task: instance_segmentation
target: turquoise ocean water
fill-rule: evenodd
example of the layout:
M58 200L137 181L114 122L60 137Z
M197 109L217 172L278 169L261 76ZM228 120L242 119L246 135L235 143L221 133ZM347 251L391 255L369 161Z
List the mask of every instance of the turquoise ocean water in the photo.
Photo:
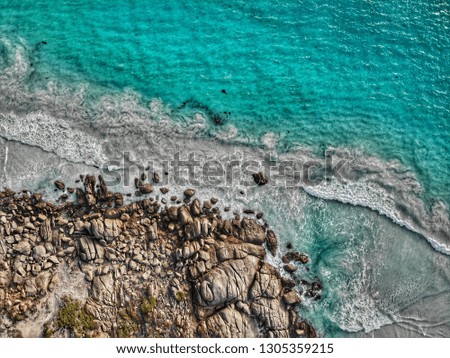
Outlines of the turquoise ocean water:
M182 125L196 111L204 112L209 124L202 137L217 138L217 130L233 134L219 140L230 146L240 144L257 148L269 144L278 153L289 153L300 148L319 155L328 147L343 148L388 163L396 161L405 173L411 173L420 183L419 197L428 213L437 201L448 207L450 200L450 77L450 3L441 0L391 1L338 0L298 1L134 1L130 0L68 1L0 1L0 68L5 69L26 62L24 74L8 88L24 87L28 91L53 93L55 98L82 86L89 86L86 102L99 100L105 93L119 94L127 90L140 95L139 104L144 106L153 98L159 98ZM325 336L342 336L358 334L399 335L450 335L448 302L450 288L448 256L436 252L421 236L395 224L389 219L369 209L296 193L289 209L282 209L261 197L255 197L253 202L265 211L269 222L277 228L282 242L293 241L298 249L307 251L312 258L310 278L319 277L325 286L322 299L316 303L305 302L303 312ZM2 111L11 110L18 102L17 115L49 110L52 104L27 96L27 102L15 95L3 93ZM280 201L289 200L291 192L272 194ZM85 117L97 118L94 110L87 108ZM13 55L19 45L25 59ZM83 99L67 106L87 106ZM214 115L220 116L221 126L214 125ZM439 307L437 315L429 311L429 306Z

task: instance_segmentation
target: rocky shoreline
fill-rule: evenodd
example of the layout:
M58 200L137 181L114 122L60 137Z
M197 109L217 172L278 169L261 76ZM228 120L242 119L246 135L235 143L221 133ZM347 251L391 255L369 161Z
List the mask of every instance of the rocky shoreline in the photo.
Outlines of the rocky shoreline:
M182 199L169 194L169 188L161 187L156 191L144 175L135 181L138 201L125 205L123 194L110 192L101 176L81 176L83 187L67 188L62 181L56 181L55 186L62 194L58 204L44 201L41 195L24 191L17 193L7 189L0 193L0 336L7 337L316 337L314 327L296 315L301 299L296 283L289 273L308 261L307 255L291 251L283 256L285 275L267 261L266 256L277 254L277 235L262 222L260 212L253 218L240 216L236 212L234 219L222 219L216 198L200 203L193 189L187 189ZM319 297L320 285L315 285L308 293ZM68 199L72 192L77 199L73 202ZM153 174L153 182L157 183L158 175ZM253 211L249 210L244 214L253 215Z

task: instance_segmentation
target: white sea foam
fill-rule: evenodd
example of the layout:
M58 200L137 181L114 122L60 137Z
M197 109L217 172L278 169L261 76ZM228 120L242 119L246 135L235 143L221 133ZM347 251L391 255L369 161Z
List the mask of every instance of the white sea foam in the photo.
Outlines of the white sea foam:
M38 90L31 90L27 81L31 70L25 47L3 40L3 44L10 49L11 64L0 73L0 136L43 149L71 162L84 163L91 166L100 166L108 160L120 160L124 152L129 152L132 161L159 161L172 158L176 152L186 153L197 152L199 161L214 158L223 163L232 160L254 160L263 162L265 150L244 145L255 141L241 137L233 126L217 127L207 123L204 116L194 112L191 118L173 119L176 114L159 99L154 99L146 104L139 94L129 90L119 94L104 94L93 100L89 100L89 85L83 85L71 90L52 80ZM449 221L448 210L443 203L438 203L429 214L420 198L421 186L413 174L404 171L399 163L383 161L377 158L341 148L330 148L333 152L333 160L346 160L349 164L342 169L343 182L333 177L313 186L304 183L299 185L308 193L317 197L370 208L390 218L396 223L424 236L435 249L446 254L450 254ZM315 157L307 150L299 150L286 153L274 153L278 161L291 160L304 163L324 159ZM234 199L246 206L252 196L239 196L236 191L243 189L238 186L232 187L209 188L205 186L202 190L219 193L230 199ZM276 136L268 132L262 139L262 145L273 150L276 146ZM274 183L270 182L265 191L273 187Z

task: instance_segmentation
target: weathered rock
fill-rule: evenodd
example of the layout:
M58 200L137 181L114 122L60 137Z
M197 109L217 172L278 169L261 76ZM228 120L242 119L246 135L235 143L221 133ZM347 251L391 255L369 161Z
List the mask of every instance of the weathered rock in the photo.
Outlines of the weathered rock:
M109 242L117 238L121 234L123 226L123 222L119 219L102 219L98 218L100 219L95 219L91 221L91 231L95 238L100 239L104 239Z
M185 206L181 206L178 211L178 218L183 226L194 223L191 215L187 208Z
M187 189L184 191L184 195L189 198L195 195L195 190L193 189Z
M161 206L161 197L149 198L124 205L122 194L109 192L103 178L99 177L97 186L94 177L82 176L85 191L78 189L79 206L72 203L49 203L26 192L5 194L0 192L0 317L12 318L6 326L1 322L0 335L12 336L18 320L26 320L23 325L54 336L73 336L73 330L56 326L57 313L51 318L46 308L59 301L63 292L76 292L77 297L82 297L78 307L92 318L88 330L74 335L99 337L144 336L177 337L282 337L315 335L306 323L300 323L293 307L300 302L295 280L280 276L279 270L265 261L267 251L276 254L277 240L274 232L266 230L267 224L235 215L234 219L222 219L218 208L211 207L218 201L214 198L202 205L198 199L190 200L195 191L187 193L184 205ZM303 284L297 288L316 299L320 298L320 283ZM288 254L286 263L293 261L302 262L302 254ZM62 296L65 303L73 302L74 297L67 300ZM145 185L137 178L139 188Z
M194 199L190 207L190 211L193 216L200 216L202 213L201 205L199 200L198 199Z
M259 337L258 322L250 316L235 309L231 306L229 306L213 315L208 317L206 320L201 322L198 327L197 332L200 337L213 338L254 337Z
M286 271L291 273L296 271L297 270L297 266L295 264L291 263L287 264L283 266L284 270L286 270Z
M86 204L89 206L94 206L97 202L96 194L95 189L96 180L95 176L91 176L89 175L85 177L84 183L85 191L84 189Z
M272 230L268 230L267 232L266 239L267 248L272 255L274 256L276 255L278 243L276 235Z
M241 223L240 238L244 241L255 244L261 245L265 242L266 238L266 234L264 228L255 221L248 218L244 218Z
M296 291L290 291L283 295L283 299L286 304L289 305L293 305L297 304L301 302L301 299L299 295Z
M123 206L124 202L124 199L122 194L120 193L115 193L113 194L115 205L115 206L119 207Z

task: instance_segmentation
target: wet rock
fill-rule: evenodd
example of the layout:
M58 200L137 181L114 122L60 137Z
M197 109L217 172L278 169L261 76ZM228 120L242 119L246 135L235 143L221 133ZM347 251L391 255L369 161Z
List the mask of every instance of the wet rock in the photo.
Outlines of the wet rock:
M178 218L183 226L194 223L191 215L187 208L183 206L181 206L178 211Z
M116 207L120 207L123 206L124 202L124 199L122 194L120 193L114 193L113 198L114 196L114 202Z
M272 255L274 256L276 255L278 243L276 235L272 230L268 230L267 232L266 239L267 248Z
M290 263L288 264L287 264L283 266L284 270L285 270L290 273L295 272L297 270L297 266L295 264L291 263Z
M267 184L269 179L268 178L263 172L257 172L259 173L252 174L254 180L256 184L257 184L260 186L266 185Z
M95 219L91 221L91 231L95 238L100 239L104 239L109 242L110 242L117 238L121 234L123 226L123 222L119 219L104 219L98 218L100 219Z
M139 190L141 194L149 194L153 192L153 187L152 185L147 183L148 184L145 184L139 187Z
M234 337L258 337L259 330L258 329L258 322L250 316L240 311L235 309L231 306L229 306L215 314L209 316L206 320L201 322L198 327L197 332L200 337L209 338Z
M160 175L156 172L153 173L153 178L152 178L154 183L159 183L160 181Z
M56 180L54 183L54 184L59 190L63 191L65 189L65 185L63 181L59 180Z
M53 239L53 223L51 219L49 218L48 218L43 222L41 223L39 232L40 236L44 242L47 241L52 241Z
M95 176L93 176L87 175L84 180L84 185L85 189L84 191L85 195L86 203L89 206L94 206L97 202L96 194L95 190L96 180Z
M298 252L289 252L284 255L283 255L282 259L283 263L287 263L291 261L300 262L301 262L304 264L305 264L309 261L309 257L305 254Z
M255 221L251 219L244 218L241 223L240 238L244 241L255 244L261 245L265 242L266 238L266 234L264 228Z
M186 189L184 192L184 196L188 198L189 198L195 195L195 190L193 189Z

